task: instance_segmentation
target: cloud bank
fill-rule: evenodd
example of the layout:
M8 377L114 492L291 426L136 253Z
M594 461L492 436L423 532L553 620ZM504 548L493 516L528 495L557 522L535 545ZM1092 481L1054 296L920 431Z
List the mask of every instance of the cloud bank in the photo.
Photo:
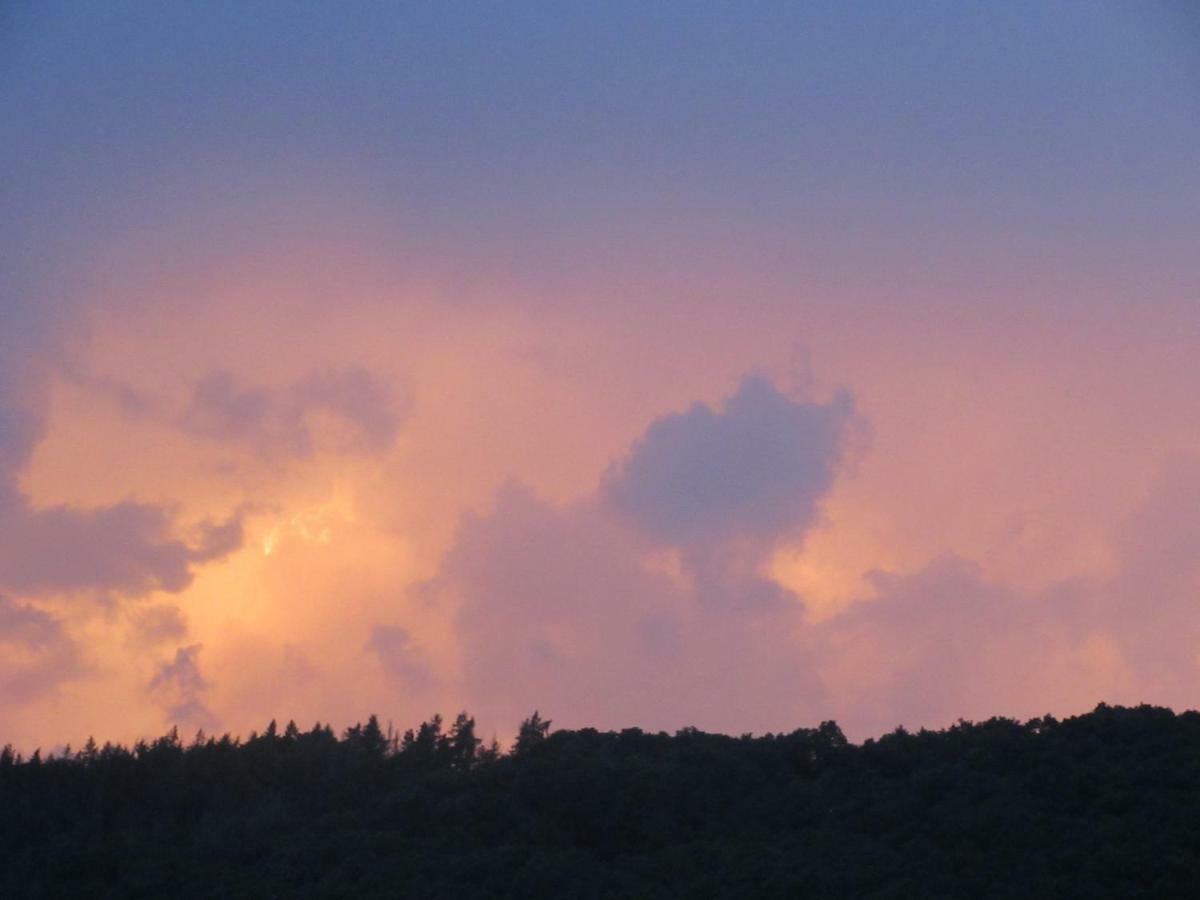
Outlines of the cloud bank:
M719 728L735 721L756 728L782 728L819 708L821 688L796 636L803 625L802 601L763 573L768 551L781 539L799 540L813 523L843 461L854 416L852 397L842 392L827 404L791 400L763 377L751 377L719 409L702 404L655 421L622 460L609 469L595 493L568 505L550 504L525 485L510 483L496 494L490 512L466 517L437 577L421 589L427 602L453 607L463 663L456 691L491 722L515 722L533 707L552 709L577 724L666 723ZM404 670L408 645L392 646L377 638L372 647L388 670Z
M853 435L864 427L848 393L825 403L798 403L758 376L746 380L720 408L703 404L658 419L605 474L596 492L568 504L552 504L523 484L510 483L495 495L490 511L466 516L436 578L421 588L426 602L454 609L461 661L454 697L492 722L514 722L535 707L565 718L563 723L774 730L835 716L856 736L998 714L1033 716L1051 709L1081 709L1105 699L1137 703L1149 694L1185 706L1198 683L1200 567L1200 464L1175 464L1115 536L1112 575L1065 580L1031 592L993 579L977 563L951 553L912 572L866 572L867 591L839 613L816 623L805 615L803 599L766 573L769 550L783 540L799 544L820 519L822 504L846 466ZM414 637L405 631L403 641L374 640L372 650L404 682Z

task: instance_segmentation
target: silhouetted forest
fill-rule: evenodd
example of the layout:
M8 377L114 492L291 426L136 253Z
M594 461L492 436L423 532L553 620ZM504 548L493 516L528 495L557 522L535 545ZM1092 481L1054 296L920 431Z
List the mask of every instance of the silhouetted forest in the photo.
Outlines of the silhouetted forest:
M465 713L446 728L438 717L401 736L386 734L374 717L338 736L329 727L268 729L245 740L202 736L186 744L174 733L130 748L108 745L25 759L6 748L0 758L0 897L25 897L911 897L1195 897L1200 889L1200 713L1102 706L1082 717L961 723L944 731L897 732L856 746L832 722L786 734L736 738L686 729L677 733L555 731L536 714L524 723L511 752L482 744Z

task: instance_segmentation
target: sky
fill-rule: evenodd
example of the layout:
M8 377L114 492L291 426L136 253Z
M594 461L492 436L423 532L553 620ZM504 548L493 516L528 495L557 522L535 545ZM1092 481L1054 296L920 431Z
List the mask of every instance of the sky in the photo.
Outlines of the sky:
M835 718L852 738L989 717L1079 713L1102 701L1196 707L1200 672L1200 14L1186 4L1097 2L919 3L110 3L7 2L0 16L0 740L24 749L194 731L248 733L273 719L344 726L374 713L399 727L466 709L502 738L535 709L562 727L786 731Z

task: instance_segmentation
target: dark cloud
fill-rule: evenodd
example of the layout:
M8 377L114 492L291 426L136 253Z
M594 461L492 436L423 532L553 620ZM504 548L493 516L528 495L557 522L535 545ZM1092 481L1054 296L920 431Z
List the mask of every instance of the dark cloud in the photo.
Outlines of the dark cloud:
M380 451L388 449L394 441L407 411L407 404L395 396L392 388L369 371L360 367L347 367L340 369L315 372L298 381L287 390L288 403L293 410L300 410L301 418L312 411L325 411L336 415L356 429L359 445L367 451Z
M202 647L198 643L189 646L177 648L174 659L161 665L148 687L151 697L164 709L167 720L170 724L190 729L201 729L211 732L217 730L219 722L204 702L204 696L211 686L200 670L197 658Z
M8 640L15 640L33 647L45 646L56 642L61 636L61 629L57 621L48 614L29 606L18 603L7 597L0 596L0 633Z
M798 403L783 395L765 378L749 377L719 410L698 403L686 412L669 415L654 422L625 459L608 473L603 489L606 499L624 516L657 540L676 545L708 545L739 538L769 543L784 536L800 534L816 520L819 503L833 482L855 407L849 393L840 393L828 404Z
M209 521L203 522L194 529L194 540L191 545L191 562L200 563L222 558L234 552L241 547L244 541L244 517L246 513L244 508L237 511L223 521L215 522Z
M240 387L231 372L213 372L195 384L190 402L180 421L185 429L194 433L223 440L248 440L263 432L273 405L270 392L263 388Z
M283 388L243 385L229 372L212 372L195 384L187 408L176 422L186 431L219 441L247 445L262 455L307 457L315 451L314 415L331 415L350 429L346 448L376 452L387 449L394 442L406 411L388 386L363 368L349 367L344 369L315 372Z
M237 512L224 522L201 524L194 542L177 538L174 516L164 508L130 501L92 509L59 506L42 509L31 508L25 498L13 492L0 496L0 587L22 595L45 595L63 592L108 591L133 597L156 591L178 592L186 588L193 579L193 567L228 555L242 544L242 512Z
M852 438L864 428L848 392L840 392L828 403L802 403L789 398L763 377L747 377L719 410L700 402L684 412L656 419L621 462L611 467L603 481L600 494L610 507L655 541L679 548L683 565L695 581L697 598L711 606L753 606L788 605L796 599L760 574L770 550L784 538L798 541L817 519L821 502L832 484Z
M57 619L45 611L0 595L0 695L6 705L18 705L50 691L63 681L80 673L82 669L78 649Z

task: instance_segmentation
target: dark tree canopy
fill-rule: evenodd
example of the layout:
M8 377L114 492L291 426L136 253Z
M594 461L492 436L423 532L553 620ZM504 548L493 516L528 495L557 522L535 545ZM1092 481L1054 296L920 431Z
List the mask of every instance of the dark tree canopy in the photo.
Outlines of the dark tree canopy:
M176 732L126 748L89 740L79 752L23 757L7 748L0 752L0 897L782 897L1158 898L1195 896L1200 866L1200 716L1151 707L1101 707L1085 716L962 723L940 732L893 733L853 746L833 722L784 734L737 738L685 729L677 733L556 731L536 713L523 723L511 754L481 743L465 711L446 730L437 716L400 737L373 717L338 736L327 726L270 725L246 739L198 735L186 744Z

